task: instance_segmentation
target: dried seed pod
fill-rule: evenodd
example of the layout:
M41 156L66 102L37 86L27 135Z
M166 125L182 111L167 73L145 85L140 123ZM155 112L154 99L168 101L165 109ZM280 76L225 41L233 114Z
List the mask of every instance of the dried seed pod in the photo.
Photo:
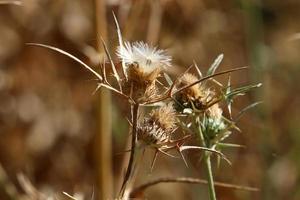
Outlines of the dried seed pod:
M160 68L153 71L148 74L146 74L139 70L140 67L136 64L131 64L127 71L129 79L123 83L125 92L129 94L131 93L131 97L139 102L143 102L143 101L152 99L153 98L157 95L157 89L156 85L155 80L158 76L160 72Z
M138 138L141 142L142 141L148 145L162 144L169 141L170 139L171 134L173 133L177 126L176 125L176 113L171 102L169 104L161 107L152 111L149 115L149 117L145 118L138 128Z
M205 109L208 103L208 102L212 100L213 92L199 83L199 84L194 85L178 93L175 97L176 101L180 104L177 108L193 108L193 106L198 109L201 110ZM192 74L188 73L185 73L180 80L179 85L178 83L177 88L181 88L189 85L197 81L197 77Z

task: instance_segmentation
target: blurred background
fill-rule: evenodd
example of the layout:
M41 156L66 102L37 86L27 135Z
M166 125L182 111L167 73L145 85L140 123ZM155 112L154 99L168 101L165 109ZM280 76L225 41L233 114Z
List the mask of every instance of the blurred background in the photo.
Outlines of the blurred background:
M217 196L221 199L273 199L300 199L300 82L300 0L185 0L54 0L26 0L22 1L0 1L0 179L0 199L38 199L34 196L38 191L47 196L60 199L63 191L76 195L78 199L91 199L93 195L98 199L112 199L118 192L124 172L121 168L124 164L127 154L121 152L127 149L128 125L126 118L130 115L124 102L118 97L102 91L92 95L97 83L93 75L77 63L66 57L48 50L24 44L30 42L37 42L52 45L71 53L97 69L104 55L97 53L100 35L106 41L113 56L118 40L112 14L113 10L119 21L124 39L131 41L142 40L166 49L173 58L173 63L182 71L195 61L204 72L221 52L225 57L219 70L224 70L235 67L249 66L249 70L232 74L232 81L234 85L263 82L263 87L237 100L234 105L233 114L253 101L264 101L261 105L244 115L239 123L242 133L235 133L227 141L248 146L242 149L229 149L224 152L232 162L232 167L222 162L219 169L214 169L216 180L228 183L258 187L261 191L256 193L222 188L217 188ZM154 172L150 174L150 160L153 152L147 152L147 156L142 162L138 184L157 177L172 175L205 178L199 158L199 152L190 152L189 157L190 168L186 168L181 160L159 156ZM162 184L146 191L146 199L208 199L206 185ZM224 82L228 79L224 76L217 79ZM15 3L9 6L3 2Z

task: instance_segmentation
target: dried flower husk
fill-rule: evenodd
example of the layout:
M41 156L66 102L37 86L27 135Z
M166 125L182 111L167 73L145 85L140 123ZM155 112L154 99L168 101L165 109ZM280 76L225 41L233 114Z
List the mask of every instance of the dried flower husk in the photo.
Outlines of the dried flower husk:
M152 111L149 115L149 117L145 118L138 128L138 139L148 145L157 145L165 143L169 141L172 134L176 128L177 127L176 123L177 119L176 116L176 112L173 107L173 103L170 103L166 105Z
M149 73L145 73L138 64L131 64L131 65L127 70L128 76L128 80L123 82L125 93L130 94L131 94L131 98L135 100L135 101L142 102L148 100L148 101L154 98L157 94L158 89L156 85L156 80L159 75L161 71L160 68L157 68L153 71Z
M176 106L176 109L183 110L181 109L188 108L195 108L199 110L203 110L207 108L208 103L212 100L213 94L214 93L207 88L199 83L199 84L194 85L176 94L175 99L176 101L179 105ZM177 88L181 88L189 85L197 81L198 81L197 77L190 73L187 73L182 76L178 85L177 84Z

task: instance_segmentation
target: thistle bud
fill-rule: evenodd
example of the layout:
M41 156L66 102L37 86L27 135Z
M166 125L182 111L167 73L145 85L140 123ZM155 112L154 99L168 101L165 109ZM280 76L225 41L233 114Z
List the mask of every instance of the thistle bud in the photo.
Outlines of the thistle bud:
M208 143L214 139L215 139L218 134L222 132L226 129L226 126L222 118L222 110L219 106L218 104L215 104L209 108L208 109L205 116L204 117L202 123L202 129L204 136Z

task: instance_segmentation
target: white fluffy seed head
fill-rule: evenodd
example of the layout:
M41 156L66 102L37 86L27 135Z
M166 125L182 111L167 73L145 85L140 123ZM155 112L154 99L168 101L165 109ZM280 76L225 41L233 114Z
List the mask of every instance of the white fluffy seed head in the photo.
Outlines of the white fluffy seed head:
M158 49L155 47L150 46L147 44L143 42L135 42L133 43L125 42L123 46L119 46L117 50L117 54L120 59L125 63L127 67L131 65L132 64L137 64L140 69L143 73L150 73L158 69L162 69L171 65L171 57L167 55L165 51L163 50Z

